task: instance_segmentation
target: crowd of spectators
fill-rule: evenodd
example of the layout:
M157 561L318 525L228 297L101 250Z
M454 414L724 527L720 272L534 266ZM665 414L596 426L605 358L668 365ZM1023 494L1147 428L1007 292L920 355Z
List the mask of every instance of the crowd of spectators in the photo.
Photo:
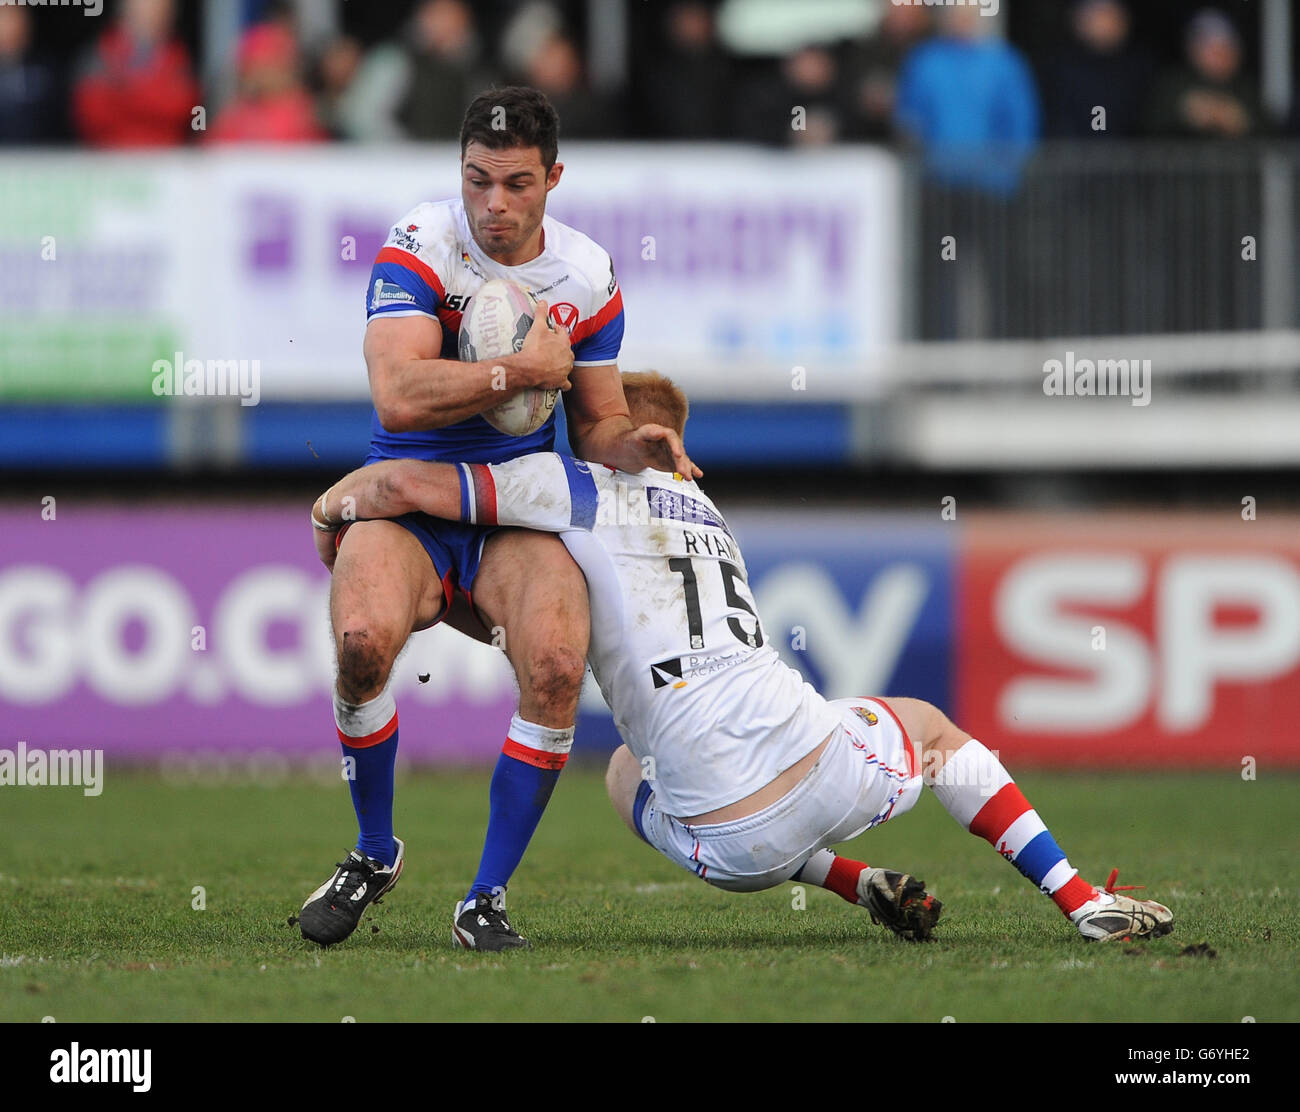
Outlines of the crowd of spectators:
M654 35L630 43L627 84L611 90L590 79L584 30L571 23L573 8L555 0L471 4L464 0L413 0L399 32L373 44L342 31L321 41L304 41L288 4L276 6L241 32L220 91L200 83L196 60L178 32L175 0L120 0L108 7L105 29L74 58L54 58L33 47L33 25L43 8L0 4L0 143L76 142L106 148L173 146L194 143L425 140L454 138L465 102L489 83L517 81L540 87L557 104L566 138L734 139L785 145L912 140L937 153L983 143L1025 150L1041 137L1132 136L1240 138L1278 129L1261 108L1257 77L1248 71L1241 30L1222 8L1205 8L1186 21L1179 65L1162 65L1132 31L1134 0L1073 0L1068 11L1068 30L1051 49L1030 57L980 7L879 3L880 18L870 34L847 40L801 45L780 57L753 59L728 50L719 34L716 0L680 0L656 5Z

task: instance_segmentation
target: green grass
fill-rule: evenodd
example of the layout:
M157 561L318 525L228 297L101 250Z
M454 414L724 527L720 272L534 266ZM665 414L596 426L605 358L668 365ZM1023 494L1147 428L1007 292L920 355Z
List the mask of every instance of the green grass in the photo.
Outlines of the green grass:
M409 849L403 882L347 943L326 951L305 943L286 919L325 876L354 829L345 788L311 783L174 787L149 774L109 773L102 797L86 799L77 788L0 788L0 823L7 844L0 877L0 1021L227 1020L642 1020L983 1020L1300 1020L1297 778L1194 775L1072 776L1023 773L1017 779L1077 866L1101 881L1111 865L1174 908L1178 927L1170 937L1139 946L1085 944L1048 902L983 842L958 829L928 792L915 811L850 844L849 854L916 872L946 904L936 941L921 946L899 942L831 893L808 889L806 910L793 909L791 885L749 896L718 892L659 857L622 829L605 799L599 774L575 767L566 773L511 892L512 920L535 944L532 953L474 956L449 947L449 912L475 869L486 810L487 773L411 774L399 779L397 826ZM1181 955L1182 948L1204 940L1218 957ZM195 885L206 889L206 910L191 909Z

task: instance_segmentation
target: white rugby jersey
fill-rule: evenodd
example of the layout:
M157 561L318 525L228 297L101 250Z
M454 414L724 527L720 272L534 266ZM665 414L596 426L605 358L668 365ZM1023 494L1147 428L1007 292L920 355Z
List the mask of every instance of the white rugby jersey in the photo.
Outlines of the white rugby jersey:
M633 475L551 453L536 453L499 464L460 463L461 520L558 532L588 582L591 616L589 662L622 737L655 784L659 807L670 815L694 817L751 795L816 747L834 728L840 716L767 642L748 584L742 555L722 516L694 482L652 469Z
M550 320L569 332L576 367L616 363L624 330L623 301L609 253L584 234L544 215L542 250L538 257L516 266L506 266L486 256L475 241L461 200L421 203L394 224L373 265L367 295L367 317L423 315L438 320L442 328L442 358L457 359L460 324L473 294L490 278L509 278L548 303ZM554 442L554 416L528 437L516 438L498 432L480 414L443 428L396 433L385 430L373 414L371 459L413 457L426 459L495 461L550 448Z

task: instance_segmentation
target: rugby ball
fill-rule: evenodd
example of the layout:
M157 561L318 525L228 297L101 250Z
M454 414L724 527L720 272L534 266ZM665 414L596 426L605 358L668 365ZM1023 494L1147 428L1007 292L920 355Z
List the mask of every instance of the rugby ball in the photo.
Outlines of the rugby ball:
M516 283L505 279L490 279L471 297L469 306L462 319L458 341L458 356L464 362L488 361L519 352L534 319L535 304L529 293ZM560 392L556 389L527 388L480 415L493 427L508 435L523 436L534 432L544 424L554 410Z

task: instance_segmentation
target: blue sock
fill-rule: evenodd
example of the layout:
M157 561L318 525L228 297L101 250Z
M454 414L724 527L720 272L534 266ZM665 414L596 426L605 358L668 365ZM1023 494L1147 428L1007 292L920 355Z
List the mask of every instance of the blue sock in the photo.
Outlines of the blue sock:
M517 714L512 721L510 734L492 777L489 796L490 810L489 822L479 869L466 899L479 895L490 896L503 892L521 860L546 808L572 743L573 730L555 730L524 721Z
M348 783L360 831L356 849L388 866L396 861L396 847L393 835L394 768L398 745L397 718L391 695L386 692L369 703L358 705L345 704L335 696L336 717L344 758L352 761ZM365 726L381 720L380 728L370 734L391 728L391 734L382 741L361 746L349 745L348 740L358 740L366 736L353 733L359 720ZM344 733L345 723L350 729L349 735Z

